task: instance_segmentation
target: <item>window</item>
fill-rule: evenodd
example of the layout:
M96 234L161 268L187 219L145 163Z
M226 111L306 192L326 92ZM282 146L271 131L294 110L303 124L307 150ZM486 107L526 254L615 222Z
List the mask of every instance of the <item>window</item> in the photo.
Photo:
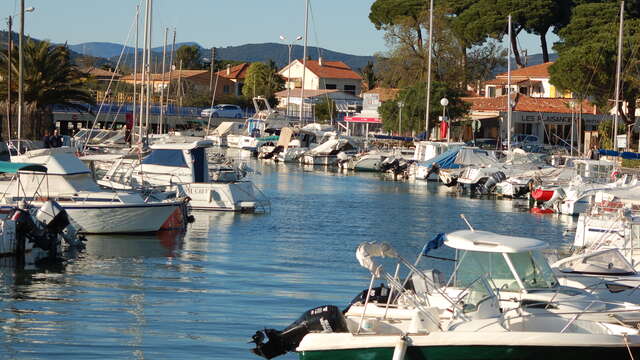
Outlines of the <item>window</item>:
M494 86L488 88L489 92L489 97L496 97L496 87L492 87Z
M345 85L344 87L344 91L353 95L355 95L356 90L356 86L354 85Z
M325 84L325 89L337 89L337 85L335 84Z
M228 85L224 85L223 89L223 93L225 94L229 94L230 92L230 86Z
M528 88L526 87L520 87L519 90L520 93L526 95L528 95Z

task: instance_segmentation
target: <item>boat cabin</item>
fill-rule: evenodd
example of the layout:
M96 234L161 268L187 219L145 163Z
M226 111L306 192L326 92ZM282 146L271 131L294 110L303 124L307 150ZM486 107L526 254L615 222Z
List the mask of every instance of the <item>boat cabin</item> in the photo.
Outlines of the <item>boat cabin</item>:
M577 159L573 161L577 175L581 176L582 178L589 179L594 182L602 182L606 183L611 181L611 176L614 171L615 167L615 163L605 160L597 160Z
M187 182L200 183L205 183L210 181L206 148L210 147L214 144L209 140L202 140L188 143L168 143L154 144L149 147L153 150L143 159L140 166L146 171L148 170L156 173L161 172L162 168L169 168L173 169L178 168L188 169L192 179ZM186 181L181 178L181 182ZM181 175L187 171L180 173ZM171 171L167 170L167 173Z
M517 292L525 292L535 289L550 289L558 286L557 280L541 251L547 247L547 243L536 239L501 235L484 231L474 231L467 230L450 233L446 236L445 245L456 250L456 269L453 276L454 287L465 288L479 277L485 275L492 281L494 286L501 290Z

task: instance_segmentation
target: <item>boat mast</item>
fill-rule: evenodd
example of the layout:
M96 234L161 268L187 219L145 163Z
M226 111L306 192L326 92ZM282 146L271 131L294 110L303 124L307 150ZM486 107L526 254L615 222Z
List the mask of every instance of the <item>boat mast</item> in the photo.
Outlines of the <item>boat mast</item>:
M151 64L152 50L151 52L152 36L153 0L148 0L148 26L147 30L148 34L147 41L147 69L148 73L147 80L150 84L146 87L146 97L145 120L145 125L147 132L147 136L149 133L149 118L151 98L151 88L153 87L154 83L151 78Z
M139 4L136 7L135 32L135 36L134 59L134 75L133 80L134 78L133 87L133 109L132 113L133 113L132 119L133 125L131 137L135 135L136 120L137 120L136 112L137 106L136 108L137 102L137 81L138 71L137 73L138 59L139 23Z
M624 11L624 1L621 1L620 8L620 21L619 25L618 46L617 54L616 71L615 97L614 112L614 124L612 133L613 135L613 149L615 152L618 148L617 143L617 134L619 114L620 94L620 88L621 82L620 78L621 74L622 52L623 46L622 41L623 33Z
M168 79L166 100L167 108L169 107L170 90L170 86L172 81L172 77L175 65L174 64L175 43L176 41L176 29L174 26L173 35L172 45L171 49L169 65L169 79Z
M160 101L160 116L158 133L161 134L163 133L164 106L164 95L166 64L166 52L169 28L167 27L165 30L163 49L162 69L162 73Z
M309 0L305 0L305 25L304 36L303 59L303 68L301 89L300 98L300 117L299 115L300 126L304 125L303 124L304 99L305 77L306 71L307 55L308 33L308 20Z
M143 42L143 56L141 70L141 83L140 104L139 127L139 141L141 144L142 140L143 119L144 115L144 96L146 76L147 54L146 50L147 42L147 32L149 1L151 0L146 0L145 9L144 27Z
M426 123L425 128L425 140L429 140L430 134L429 135L430 103L431 79L432 50L433 18L433 0L430 0L429 17L429 28L428 43L428 47L427 84L427 89L426 110L425 119Z
M7 131L8 139L11 140L12 136L11 121L12 113L11 105L12 101L11 99L12 79L12 49L13 45L12 40L12 25L13 21L12 16L8 16L8 27L7 50L7 67L8 65L7 74Z
M23 111L23 88L24 84L23 73L23 45L24 29L25 7L25 0L20 0L20 22L19 45L19 71L18 90L18 114L17 135L17 139L20 140L21 138L21 126Z
M507 150L510 151L511 149L511 129L512 113L511 90L511 55L512 51L511 40L511 29L512 31L511 14L508 17L508 37L509 47L507 59L508 61L508 71L507 82L508 80L507 89Z

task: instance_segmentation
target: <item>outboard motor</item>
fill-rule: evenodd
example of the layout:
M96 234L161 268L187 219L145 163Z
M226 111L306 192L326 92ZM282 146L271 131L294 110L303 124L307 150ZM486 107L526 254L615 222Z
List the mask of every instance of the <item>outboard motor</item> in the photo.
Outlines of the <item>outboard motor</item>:
M501 171L499 171L488 177L486 181L484 182L482 192L484 194L490 194L493 190L497 184L507 179L506 178L505 174Z
M264 331L258 331L253 335L251 343L255 343L256 347L251 351L257 355L269 359L286 353L295 350L307 333L314 332L339 333L348 331L346 320L338 307L331 305L316 307L306 312L298 319L282 331L271 329L266 329ZM264 344L265 335L269 340Z
M68 215L65 209L56 202L52 200L47 200L38 210L35 216L37 220L43 223L48 231L54 233L61 233L70 223Z

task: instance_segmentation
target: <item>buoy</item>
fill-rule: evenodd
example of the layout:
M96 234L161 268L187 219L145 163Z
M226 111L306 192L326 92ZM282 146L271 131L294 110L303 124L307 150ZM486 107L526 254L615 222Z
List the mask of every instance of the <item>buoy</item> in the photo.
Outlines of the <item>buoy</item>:
M398 341L397 341L395 346L393 355L392 360L403 360L405 356L407 348L407 337L405 336L401 336Z

